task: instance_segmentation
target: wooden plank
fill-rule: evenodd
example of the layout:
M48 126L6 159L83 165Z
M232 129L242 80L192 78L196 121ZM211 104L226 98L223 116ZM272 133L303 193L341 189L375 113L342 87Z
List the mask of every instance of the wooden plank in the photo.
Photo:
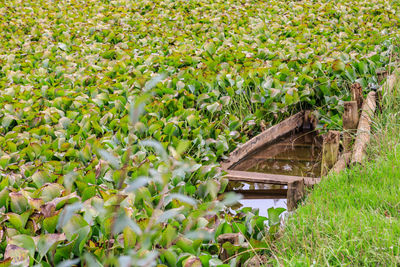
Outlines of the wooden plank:
M285 199L287 195L287 189L270 189L268 190L235 190L231 191L242 195L243 195L243 199Z
M277 184L286 185L291 182L299 180L304 180L306 185L311 185L319 183L320 178L305 177L295 176L291 176L271 174L263 173L252 172L232 170L227 170L226 178L232 181L253 182L258 183Z
M370 92L367 96L366 100L364 102L362 110L362 114L361 114L357 131L357 134L354 146L352 157L351 164L361 164L364 156L366 145L369 143L370 137L371 120L376 108L376 92Z
M241 146L236 149L232 152L227 160L221 164L222 168L226 170L228 169L248 155L265 145L276 140L276 139L281 137L299 128L303 125L304 117L304 112L300 112L296 114L276 125L269 128L253 138Z
M298 205L298 204L303 198L305 194L305 187L304 180L298 180L288 184L287 197L287 207L288 211L292 211L296 209Z
M324 135L323 140L322 156L321 171L321 177L325 176L328 172L334 165L338 159L339 147L340 136L340 132L336 131L330 131Z
M283 152L284 152L292 148L289 146L285 146L287 147L281 146L279 142L278 144L271 144L273 145L267 147L261 151L256 152L251 156L237 163L232 169L241 170L245 170L255 166L253 165L258 163L253 159L257 157L257 155L260 153L264 155L269 155L271 159L272 158Z
M270 145L266 145L251 154L247 156L243 159L230 168L234 170L247 170L253 167L257 164L263 159L267 160L271 159L278 160L289 160L310 161L314 161L315 156L320 156L312 154L308 155L308 149L313 153L315 149L319 149L321 146L316 135L308 133L301 132L287 138L280 138L277 143L273 143ZM308 136L311 140L306 140Z

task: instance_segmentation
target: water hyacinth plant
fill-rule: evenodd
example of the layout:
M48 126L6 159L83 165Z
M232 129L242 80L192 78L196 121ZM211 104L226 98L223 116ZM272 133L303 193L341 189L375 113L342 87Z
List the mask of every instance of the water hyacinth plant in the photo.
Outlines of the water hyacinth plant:
M2 265L19 265L25 266L39 264L46 266L57 265L68 266L82 262L89 265L126 266L156 265L162 263L171 266L194 266L199 263L209 267L223 264L217 257L223 248L214 242L219 235L234 232L244 234L252 246L266 248L265 231L267 218L260 216L250 208L246 208L235 217L224 213L226 207L235 203L241 197L230 192L220 200L216 197L224 191L228 181L221 178L221 171L217 169L217 165L202 165L182 156L191 144L186 140L180 140L176 147L170 146L166 147L159 142L151 139L139 140L136 134L138 126L142 130L146 128L139 120L146 102L151 98L151 89L161 77L158 76L149 82L145 93L128 103L131 111L129 114L127 136L122 141L115 138L101 142L94 140L81 151L76 151L76 157L87 166L81 167L68 163L53 170L52 175L43 169L34 171L28 167L22 174L11 173L2 177L0 196L2 215L2 247L4 251ZM243 252L241 257L231 259L245 261L254 253L242 245L230 248L230 253ZM279 225L279 213L278 218L271 215L275 227ZM272 238L277 229L271 231Z

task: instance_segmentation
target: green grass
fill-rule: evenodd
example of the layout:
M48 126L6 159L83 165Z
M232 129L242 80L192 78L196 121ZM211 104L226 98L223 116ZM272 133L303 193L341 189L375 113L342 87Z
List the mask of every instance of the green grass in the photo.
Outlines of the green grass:
M365 164L343 172L338 175L330 175L309 194L305 202L287 222L282 236L275 246L274 260L277 265L301 266L306 265L343 265L347 266L386 265L400 265L400 167L400 140L399 93L400 86L398 84L393 92L386 92L383 98L383 112L379 112L375 117L373 125L374 134L368 151L369 159Z

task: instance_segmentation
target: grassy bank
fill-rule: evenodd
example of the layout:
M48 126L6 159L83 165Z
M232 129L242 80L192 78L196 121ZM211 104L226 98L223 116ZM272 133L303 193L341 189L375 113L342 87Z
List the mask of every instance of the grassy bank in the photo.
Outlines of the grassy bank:
M400 87L397 83L393 92L387 92L383 100L383 111L375 116L373 128L374 135L368 151L369 159L364 166L345 171L340 174L327 177L308 197L304 204L287 223L284 234L276 245L276 251L274 257L276 264L288 266L319 265L345 265L349 266L362 265L398 265L400 261L400 167L400 144L400 119L398 115L400 111L398 91Z

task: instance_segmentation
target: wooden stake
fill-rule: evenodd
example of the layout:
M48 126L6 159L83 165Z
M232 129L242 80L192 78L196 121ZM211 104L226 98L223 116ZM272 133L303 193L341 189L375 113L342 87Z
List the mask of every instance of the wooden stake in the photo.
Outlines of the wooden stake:
M361 164L364 156L366 146L370 139L370 126L372 118L376 108L376 92L370 92L367 97L363 105L362 112L358 125L357 134L354 146L352 157L351 164Z
M358 111L360 111L362 107L363 101L362 88L360 84L358 83L354 83L351 87L352 101L356 101L357 103Z
M349 152L341 155L338 160L335 164L330 171L332 173L338 173L340 172L346 168L350 162L351 158L351 152Z
M333 167L336 162L338 157L339 149L340 132L336 131L329 131L328 133L324 135L323 140L322 158L321 169L321 177L325 176L328 173L329 169Z
M288 211L292 211L296 209L299 201L304 197L305 193L305 186L303 178L295 181L288 183L287 200L287 207Z
M358 113L357 102L355 101L348 101L344 102L343 124L344 133L343 134L343 141L344 151L347 152L351 151L352 139L353 134L355 134L357 127L359 118L358 117Z
M316 128L318 121L316 117L314 115L311 110L306 110L304 113L304 115L303 130L314 130Z

